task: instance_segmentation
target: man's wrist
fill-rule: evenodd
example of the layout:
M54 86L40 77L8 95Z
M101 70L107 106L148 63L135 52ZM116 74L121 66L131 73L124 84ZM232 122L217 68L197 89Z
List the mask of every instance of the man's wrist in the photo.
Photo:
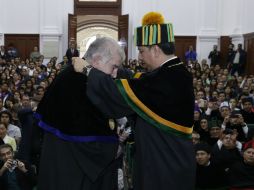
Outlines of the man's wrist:
M2 176L4 172L8 169L4 164L0 170L0 176Z
M27 173L29 171L25 168L21 168L20 170L24 173Z

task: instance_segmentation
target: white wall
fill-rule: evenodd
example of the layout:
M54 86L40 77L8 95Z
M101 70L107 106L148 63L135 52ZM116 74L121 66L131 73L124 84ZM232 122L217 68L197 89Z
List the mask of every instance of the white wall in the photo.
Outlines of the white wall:
M221 35L239 35L254 32L254 13L253 9L254 5L254 1L252 0L223 0L221 1L223 12L222 10L222 15L221 20L222 18L221 29Z
M12 34L13 33L17 33L38 34L39 32L39 23L40 25L39 19L39 15L40 9L39 4L39 0L21 0L23 1L15 0L1 0L1 4L3 3L3 9L2 7L3 12L3 21L3 25L4 33Z
M220 30L221 20L219 19L221 16L221 1L219 0L212 0L214 1L206 0L198 0L198 4L197 5L198 9L197 22L197 42L196 46L197 56L198 60L200 61L203 59L207 59L209 64L211 60L208 60L208 56L214 45L217 45L219 50L220 48L219 44Z
M189 1L185 0L169 0L165 1L161 0L122 0L123 7L122 14L129 14L129 55L134 58L137 57L136 47L133 46L133 34L134 28L141 25L141 20L144 14L150 11L157 11L163 14L166 22L172 22L174 27L174 33L178 36L197 36L197 42L196 46L199 60L203 58L207 58L209 52L214 44L219 45L219 37L222 35L228 35L232 37L234 43L243 43L243 38L242 34L254 32L254 13L253 9L254 5L254 0L193 0ZM0 0L0 44L4 44L4 33L22 34L33 33L40 34L40 48L43 53L44 47L48 47L50 41L58 47L58 57L61 59L67 48L68 44L68 13L73 13L73 0Z
M0 0L0 19L1 17L0 22L0 45L3 45L4 43L4 36L3 32L4 32L3 26L4 18L5 20L4 15L4 1L2 0Z
M58 55L54 55L58 58L60 62L68 46L68 15L69 13L73 13L73 0L40 0L40 49L43 54L44 54L45 58L49 58L53 56L52 55L48 49L49 48L56 49L58 50L54 53ZM48 56L47 54L48 51Z
M54 48L53 51L57 53L56 57L57 56L60 60L68 47L68 13L73 13L73 0L21 0L23 1L15 0L0 0L0 44L4 44L4 34L40 34L40 51L43 53L47 47Z
M243 17L242 12L243 14L243 6L242 6L244 1L238 0L223 0L221 4L222 4L222 10L223 8L222 14L221 21L222 19L221 28L221 33L222 35L237 34L242 34L242 22L241 22Z
M254 13L253 9L254 5L254 1L252 0L244 0L243 3L243 33L250 33L254 31Z

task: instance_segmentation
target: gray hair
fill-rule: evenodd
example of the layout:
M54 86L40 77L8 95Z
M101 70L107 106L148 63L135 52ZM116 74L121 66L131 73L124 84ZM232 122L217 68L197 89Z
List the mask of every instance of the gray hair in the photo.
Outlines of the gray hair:
M121 58L121 62L124 62L125 58L125 54L123 50L115 40L111 38L105 37L100 37L102 38L98 38L93 42L92 42L84 56L85 59L90 63L94 57L94 56L98 55L101 56L103 62L105 63L112 58L113 51L114 51L115 49Z

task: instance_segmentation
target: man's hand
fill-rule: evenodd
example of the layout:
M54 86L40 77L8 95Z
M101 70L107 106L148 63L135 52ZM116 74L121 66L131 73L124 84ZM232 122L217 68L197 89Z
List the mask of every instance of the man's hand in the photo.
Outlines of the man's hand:
M247 125L246 124L242 115L240 113L238 119L239 124L241 124L243 126Z
M17 165L18 169L25 173L28 171L25 167L25 164L22 162L18 160L16 161L18 161Z
M89 63L84 60L78 57L73 57L72 59L72 63L74 67L74 70L77 72L81 72L79 73L83 72L83 69L90 64L87 64Z
M0 177L3 175L6 170L10 169L12 165L12 161L14 161L12 159L8 159L4 164L0 170Z
M225 116L223 123L225 126L226 126L230 119L229 116Z
M12 165L13 159L9 159L4 163L3 168L8 169L10 169Z

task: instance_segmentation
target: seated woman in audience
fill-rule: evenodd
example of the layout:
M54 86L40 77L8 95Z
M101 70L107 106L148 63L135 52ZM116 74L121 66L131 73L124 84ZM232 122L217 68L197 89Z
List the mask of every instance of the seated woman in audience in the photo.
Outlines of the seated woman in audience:
M221 133L222 129L221 131L221 125L219 121L214 118L213 118L211 119L210 119L208 123L209 129L209 138L207 139L207 143L212 146L219 140Z
M210 84L209 86L208 84L204 86L205 99L209 101L211 99L211 95Z
M13 150L16 151L17 149L17 147L15 139L7 135L7 127L4 123L0 123L0 138L5 142L3 143L11 145Z
M208 142L208 140L210 137L209 129L208 124L208 119L206 117L202 117L200 121L200 128L198 132L199 132L200 136L200 141L203 142Z
M200 143L200 136L198 132L194 131L193 130L192 137L192 143L195 145L199 143Z
M16 140L16 144L19 144L21 137L21 133L20 128L12 124L13 122L12 118L12 114L8 111L2 111L0 114L0 122L5 124L7 127L7 134L11 137L12 137Z
M235 130L237 133L237 140L241 142L245 142L248 132L248 127L246 123L245 122L243 117L239 111L233 111L230 115L225 117L223 122L222 125L222 129L228 129Z
M229 100L229 104L231 111L238 111L241 110L237 107L238 103L237 99L236 98L232 98Z

